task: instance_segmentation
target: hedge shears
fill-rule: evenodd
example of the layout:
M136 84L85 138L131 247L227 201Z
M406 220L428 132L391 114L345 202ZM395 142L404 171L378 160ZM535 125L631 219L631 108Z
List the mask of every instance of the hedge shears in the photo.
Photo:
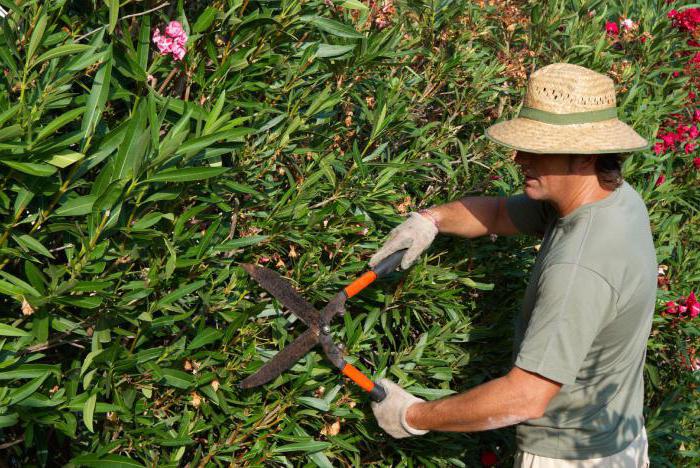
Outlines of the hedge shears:
M346 299L354 296L378 279L388 275L397 268L407 249L403 249L390 255L373 268L363 274L336 294L320 312L316 309L297 292L284 277L267 268L250 264L240 265L254 280L307 325L307 329L289 345L280 351L256 372L243 380L238 386L245 389L260 386L274 379L292 366L315 346L320 343L324 353L334 366L369 394L369 398L376 402L382 401L386 396L385 390L366 376L354 366L346 362L339 347L332 342L330 324L335 315L344 315Z

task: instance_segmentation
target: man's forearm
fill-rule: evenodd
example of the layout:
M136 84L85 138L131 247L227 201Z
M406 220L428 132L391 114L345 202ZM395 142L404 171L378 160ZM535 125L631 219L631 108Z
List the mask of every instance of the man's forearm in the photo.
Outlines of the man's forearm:
M437 431L447 431L470 432L495 429L519 423L525 420L540 416L544 409L540 401L528 396L528 392L523 388L519 388L508 376L504 376L475 387L461 394L439 400L415 404L410 407L406 414L406 421L411 427Z
M438 222L440 233L455 235L468 238L474 238L489 234L514 234L516 231L505 212L504 198L496 197L467 197L456 201L430 208L430 211Z

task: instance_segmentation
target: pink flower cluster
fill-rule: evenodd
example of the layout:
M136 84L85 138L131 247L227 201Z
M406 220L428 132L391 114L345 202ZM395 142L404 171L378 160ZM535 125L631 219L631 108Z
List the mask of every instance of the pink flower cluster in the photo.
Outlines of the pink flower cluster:
M605 29L607 34L613 36L619 36L621 27L623 31L631 31L637 28L637 24L633 22L630 18L620 19L619 28L617 23L611 21L607 21L605 25Z
M153 32L152 40L156 45L161 55L166 55L171 54L175 60L182 60L186 52L185 46L187 41L187 36L180 22L171 20L165 29L165 34L161 34L160 30L157 27Z
M694 319L700 315L700 303L697 299L694 292L692 291L687 297L682 297L677 301L670 301L666 303L666 308L663 315L671 315L680 318Z
M677 28L685 32L690 32L691 34L696 31L700 25L700 8L689 8L679 12L674 9L669 12L667 16L672 22L672 26Z

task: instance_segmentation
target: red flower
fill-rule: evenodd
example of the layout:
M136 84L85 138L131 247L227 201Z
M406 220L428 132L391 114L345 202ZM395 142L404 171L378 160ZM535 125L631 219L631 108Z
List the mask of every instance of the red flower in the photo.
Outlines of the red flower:
M608 21L605 25L605 29L608 35L617 36L619 35L619 28L617 24L618 23Z
M655 183L655 186L658 187L664 183L666 179L665 175L663 174L664 173L660 174Z
M662 143L656 143L653 148L654 153L657 155L659 155L665 152L666 148L664 144Z
M696 298L693 290L690 294L686 300L685 305L688 309L690 318L692 319L700 315L700 302Z
M700 122L700 109L695 109L693 116L693 121L696 122Z
M672 148L674 147L678 137L675 133L668 133L666 134L662 134L658 136L659 138L663 140L664 145L668 148Z
M696 169L700 170L700 157L695 157L693 160L693 164Z
M685 154L689 154L693 152L695 149L695 144L690 142L688 142L684 147Z
M678 313L676 301L670 301L666 303L666 308L665 313L674 315Z
M678 71L674 71L672 74L672 75L674 78L678 78L680 76L680 72Z
M700 42L696 41L693 39L688 39L687 41L687 45L693 47L700 47Z
M481 453L480 460L482 464L482 465L488 467L496 465L498 462L498 458L496 454L492 451L484 451Z
M677 127L676 131L679 137L681 137L685 134L689 132L690 128L687 125L681 124Z
M694 139L700 136L700 132L695 124L694 126L691 126L689 132L688 131L688 136L692 139Z

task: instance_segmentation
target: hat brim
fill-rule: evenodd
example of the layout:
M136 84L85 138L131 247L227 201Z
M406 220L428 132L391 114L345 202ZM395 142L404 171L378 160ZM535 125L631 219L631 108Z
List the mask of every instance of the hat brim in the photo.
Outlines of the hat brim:
M518 117L514 119L497 123L486 129L486 136L493 141L513 149L540 154L594 154L617 153L640 151L648 149L651 145L631 127L618 119L614 119L582 124L560 125L549 124L530 119Z

